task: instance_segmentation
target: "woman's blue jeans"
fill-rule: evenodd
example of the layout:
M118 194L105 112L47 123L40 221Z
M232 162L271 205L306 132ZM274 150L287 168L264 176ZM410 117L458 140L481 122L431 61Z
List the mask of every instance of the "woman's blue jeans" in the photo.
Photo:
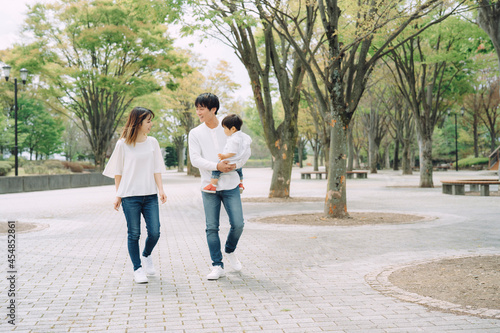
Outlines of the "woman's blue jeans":
M207 241L213 266L219 266L224 267L222 259L221 246L219 234L221 202L223 204L229 218L230 227L225 246L225 252L230 253L234 252L237 246L240 237L243 231L244 223L242 206L239 188L237 187L232 190L215 191L217 193L210 193L202 192L202 196L206 220L206 233Z
M160 236L160 226L158 200L157 194L151 195L126 197L122 198L122 205L127 223L128 231L128 249L130 257L134 267L134 271L141 267L140 253L139 246L139 242L141 231L141 213L144 217L147 230L147 237L142 255L145 257L149 256L157 243Z

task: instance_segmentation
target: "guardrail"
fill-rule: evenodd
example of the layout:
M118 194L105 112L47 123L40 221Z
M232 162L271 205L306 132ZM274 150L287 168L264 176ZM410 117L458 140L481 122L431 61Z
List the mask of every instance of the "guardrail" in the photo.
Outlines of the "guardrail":
M99 173L85 173L83 174L44 175L0 177L0 194L39 191L74 188L95 186L112 185L114 184L114 179L106 177Z

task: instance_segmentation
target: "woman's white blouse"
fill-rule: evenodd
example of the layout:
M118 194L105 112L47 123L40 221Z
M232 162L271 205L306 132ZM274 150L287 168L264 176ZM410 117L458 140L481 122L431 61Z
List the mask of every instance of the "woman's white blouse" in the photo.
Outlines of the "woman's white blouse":
M117 143L113 152L102 174L113 179L117 174L122 176L116 195L119 197L125 197L157 194L157 187L154 178L154 173L165 173L166 169L160 149L158 141L154 138L148 136L145 142L137 142L135 146L126 144L124 139L120 139Z

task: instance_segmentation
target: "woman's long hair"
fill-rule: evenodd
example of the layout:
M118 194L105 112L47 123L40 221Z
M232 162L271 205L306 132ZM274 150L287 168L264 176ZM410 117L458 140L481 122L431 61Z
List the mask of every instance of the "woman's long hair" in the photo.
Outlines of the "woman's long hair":
M151 110L141 107L134 107L134 108L129 115L120 137L125 139L125 143L130 145L131 144L135 145L139 131L139 128L143 120L150 116L152 120L154 118L154 114Z

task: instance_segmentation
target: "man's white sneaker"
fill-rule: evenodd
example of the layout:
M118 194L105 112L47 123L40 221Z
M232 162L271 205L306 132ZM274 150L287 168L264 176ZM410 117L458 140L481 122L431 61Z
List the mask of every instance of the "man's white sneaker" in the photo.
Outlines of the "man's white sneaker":
M207 275L207 279L210 280L216 280L220 278L221 277L225 276L225 274L224 269L220 266L212 266L212 271Z
M232 268L236 271L241 271L242 267L242 265L241 263L236 256L234 252L230 253L226 253L226 256Z
M148 283L148 279L146 275L146 274L142 268L143 267L141 267L134 271L134 278L135 282L140 284L147 283Z
M152 258L151 254L147 257L142 257L142 262L145 272L149 275L155 275L156 273Z

